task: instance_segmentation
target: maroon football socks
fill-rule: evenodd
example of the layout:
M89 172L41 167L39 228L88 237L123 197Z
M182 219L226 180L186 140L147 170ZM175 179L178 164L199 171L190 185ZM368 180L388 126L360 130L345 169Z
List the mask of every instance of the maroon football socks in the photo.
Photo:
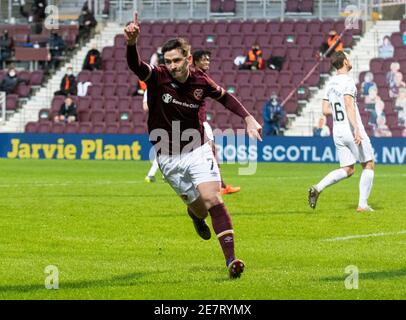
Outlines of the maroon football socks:
M232 226L231 218L224 204L224 203L213 206L213 207L208 210L211 216L213 228L218 238L224 254L226 261L227 265L235 259L234 244L234 238L233 234L234 232Z

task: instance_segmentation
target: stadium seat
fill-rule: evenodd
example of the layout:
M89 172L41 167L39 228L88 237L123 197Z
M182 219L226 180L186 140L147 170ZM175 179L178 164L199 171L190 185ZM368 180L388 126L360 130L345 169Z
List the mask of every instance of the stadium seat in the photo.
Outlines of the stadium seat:
M68 134L73 134L78 132L79 128L79 123L77 122L73 122L71 123L67 123L65 126L63 133Z
M91 131L89 131L93 134L103 134L105 130L106 124L103 122L95 122L97 123L92 123Z
M38 122L30 121L32 122L28 122L25 126L25 132L28 133L36 133L37 131Z
M104 133L107 134L117 134L119 130L119 125L116 123L110 123L106 125Z
M83 134L87 134L91 133L92 128L92 124L88 122L80 122L79 125L77 133Z

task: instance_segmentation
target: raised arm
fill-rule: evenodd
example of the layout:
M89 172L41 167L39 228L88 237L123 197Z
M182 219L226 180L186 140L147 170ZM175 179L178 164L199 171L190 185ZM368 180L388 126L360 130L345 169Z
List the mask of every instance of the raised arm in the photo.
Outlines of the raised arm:
M140 31L140 27L138 19L138 15L136 12L134 16L134 21L130 23L125 27L124 32L125 37L127 42L127 62L130 69L132 71L138 76L141 81L147 81L151 75L152 71L150 66L148 64L141 60L136 44Z
M246 124L248 134L250 138L255 138L262 141L261 135L262 131L262 127L259 124L255 119L237 99L232 95L226 92L221 98L217 100L227 108L227 109L243 118Z

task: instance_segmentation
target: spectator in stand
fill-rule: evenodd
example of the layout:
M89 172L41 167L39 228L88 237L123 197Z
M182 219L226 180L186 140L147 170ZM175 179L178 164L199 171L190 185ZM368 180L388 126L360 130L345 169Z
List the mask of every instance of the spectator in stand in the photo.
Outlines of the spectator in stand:
M146 93L147 89L147 86L145 82L140 80L138 80L138 82L135 88L135 90L132 94L132 96L142 95L142 96Z
M392 98L397 98L399 94L399 89L402 88L406 87L406 83L403 80L403 74L400 72L396 72L394 76L394 81L390 87L389 92L389 96Z
M386 124L386 118L383 116L381 116L377 118L377 123L375 127L374 128L374 136L377 137L392 137L392 132L391 132Z
M365 103L365 110L367 111L371 111L375 110L375 105L377 101L381 100L381 99L378 95L378 90L377 86L371 86L368 91L368 95L366 96L364 101Z
M263 69L263 62L262 51L257 43L255 43L252 47L252 48L248 53L245 62L241 65L240 69L245 69L254 70Z
M100 70L101 68L101 55L97 48L96 42L92 42L92 47L88 52L85 58L83 66L83 70L89 70L91 71L96 70Z
M165 64L164 59L164 54L162 52L162 47L158 47L156 51L156 52L153 53L150 59L150 64L156 66L157 66L161 64Z
M77 121L77 107L74 103L71 97L67 96L64 101L59 110L58 114L54 117L54 121L57 122L65 122L70 123L76 121Z
M327 125L326 123L327 121L325 116L323 115L319 118L318 125L313 128L313 136L318 137L326 137L330 136L330 129Z
M373 81L374 79L373 73L368 71L368 72L365 73L364 80L361 85L361 97L365 97L369 95L369 89L372 87L377 87L376 83Z
M12 38L10 37L7 29L3 31L3 35L0 38L0 70L2 67L3 61L5 61L11 58L12 54L12 50L13 42Z
M404 126L406 125L406 88L400 88L399 90L399 94L396 100L395 107L395 111L399 112L398 113L398 124Z
M275 92L271 94L270 100L266 101L263 107L263 119L264 123L263 128L263 132L265 136L272 135L279 135L281 126L285 113L282 106L278 101L278 97Z
M377 124L377 119L380 117L386 117L384 110L385 109L385 105L383 101L379 98L376 102L375 105L375 109L371 111L368 123L369 125L376 126Z
M49 49L51 57L51 61L50 63L52 68L58 68L64 50L66 46L64 41L58 34L56 30L53 30L50 37L49 42Z
M335 30L331 30L328 35L327 39L323 42L320 49L320 53L324 56L331 47L331 49L329 53L325 56L328 57L334 52L343 51L344 49L343 44L340 38L340 37Z
M55 95L66 95L64 96L71 95L77 95L77 82L76 78L73 73L73 68L71 64L67 65L67 69L66 73L62 79L60 86L60 90L55 92Z
M97 26L97 22L93 14L89 9L86 8L82 9L82 10L81 14L78 19L79 29L79 38L83 40L89 39L92 29Z
M7 93L5 94L9 94L14 93L19 83L23 82L27 84L27 80L19 79L16 73L16 71L14 67L10 67L6 75L0 84L0 91L3 91Z
M394 55L394 48L392 44L391 43L390 38L389 36L386 36L383 38L383 42L381 46L380 45L378 50L379 52L379 57L382 58L386 59L387 58L392 58Z
M397 62L392 62L390 66L390 71L387 72L386 77L386 82L389 87L393 86L395 82L395 76L398 71L399 73L400 68L400 64Z

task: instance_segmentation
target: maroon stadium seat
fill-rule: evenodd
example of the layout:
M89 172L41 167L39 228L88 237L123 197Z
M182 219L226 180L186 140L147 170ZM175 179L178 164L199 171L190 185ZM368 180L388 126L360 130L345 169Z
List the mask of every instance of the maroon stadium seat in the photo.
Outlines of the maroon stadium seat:
M37 127L37 132L40 133L50 133L51 131L52 126L52 122L48 121L43 121L45 122L38 122Z
M18 95L14 94L8 94L6 97L6 110L11 111L15 111L18 107Z
M83 70L78 74L77 79L77 81L80 82L85 82L90 81L91 76L91 72L88 70Z
M112 84L107 84L105 83L103 87L103 96L106 97L110 97L115 96L116 89L116 85L114 83Z
M121 134L132 134L133 132L133 127L131 123L120 123L120 125L118 129L118 133Z
M370 69L372 73L374 73L381 72L382 70L383 60L385 59L379 58L374 58L370 60Z
M130 94L130 88L129 84L125 83L119 83L117 86L116 90L116 94L118 97L127 96Z
M292 21L285 21L281 23L280 32L282 33L289 34L293 34L294 32L295 23Z
M103 70L115 70L115 60L112 58L110 59L103 60L102 67L103 65Z
M125 38L123 34L119 34L115 36L114 41L114 46L117 47L124 47L126 46L126 42Z
M103 85L99 84L97 84L101 82L92 82L92 85L88 87L87 95L93 97L100 97L103 93Z
M299 1L297 0L287 0L285 4L285 11L288 12L299 12Z
M104 121L105 115L105 114L104 110L92 110L92 112L90 116L90 122L95 123L99 123Z
M98 122L96 123L92 123L91 133L94 134L103 134L105 130L106 125L104 125L106 124L102 122Z
M116 82L119 83L125 83L127 82L129 77L129 73L125 71L121 71L121 72L116 73Z
M87 110L79 110L78 113L78 120L81 122L88 122L90 121L91 111Z
M302 0L300 3L299 8L300 12L304 12L313 13L314 4L313 2L315 1L311 0Z
M119 111L131 109L131 98L129 97L125 97L121 96L123 97L119 97L119 99L117 107Z
M69 134L73 134L78 132L79 128L79 123L77 122L71 122L73 123L68 123L65 125L64 132L62 133Z
M109 110L105 112L104 121L106 124L115 123L118 121L118 111L116 110Z
M60 134L64 133L65 127L65 123L61 122L57 123L52 123L51 133Z
M223 12L235 12L236 8L236 0L224 0L223 5Z
M103 61L106 60L113 58L114 48L115 47L109 46L108 47L104 47L102 51L102 59Z
M116 110L118 105L119 98L115 96L111 96L109 97L105 97L104 102L104 108L106 111L109 110Z
M105 71L103 74L103 82L106 84L114 84L115 82L116 76L116 72L114 71Z
M30 86L25 84L26 83L19 83L15 91L19 97L27 97L29 96L31 92L31 88Z
M107 123L104 133L107 134L117 134L119 129L119 124L115 123L109 123L108 125Z
M254 24L254 28L253 32L258 33L256 34L263 33L267 33L267 27L268 29L267 22L263 21L258 21L258 22Z
M301 33L306 33L307 31L308 22L303 20L299 20L294 23L294 31L296 34Z
M28 133L36 133L37 131L38 122L36 122L30 121L32 122L28 122L25 126L25 132Z
M103 75L103 71L97 70L96 71L92 71L90 74L90 82L97 85L102 83Z
M83 134L87 134L91 133L92 125L90 122L80 122L79 125L77 132L78 133Z

